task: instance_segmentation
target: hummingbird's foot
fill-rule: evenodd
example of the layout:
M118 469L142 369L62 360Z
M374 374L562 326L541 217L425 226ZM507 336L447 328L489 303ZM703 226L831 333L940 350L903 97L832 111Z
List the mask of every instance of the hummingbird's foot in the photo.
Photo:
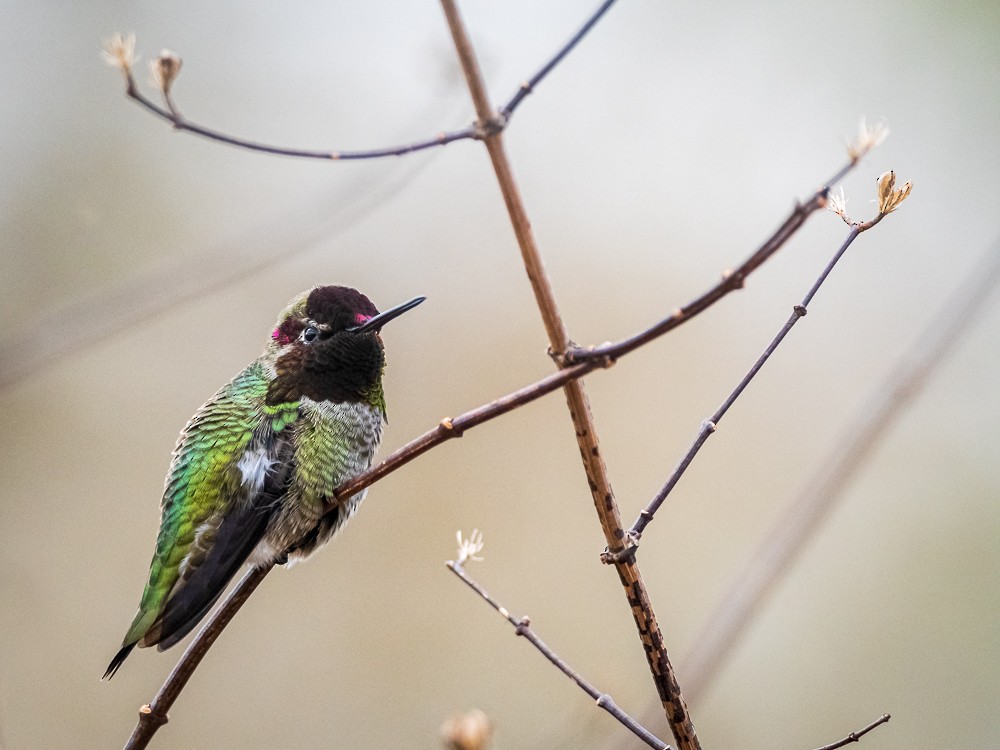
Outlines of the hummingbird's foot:
M279 556L275 558L274 565L284 565L288 563L289 553L288 549Z

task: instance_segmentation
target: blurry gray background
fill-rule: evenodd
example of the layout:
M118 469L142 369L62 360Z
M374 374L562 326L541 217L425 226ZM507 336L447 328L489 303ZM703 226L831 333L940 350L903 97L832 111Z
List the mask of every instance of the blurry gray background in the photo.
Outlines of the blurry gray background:
M422 293L429 302L387 329L389 421L382 456L435 423L549 373L545 339L487 156L468 141L418 155L363 164L312 162L257 155L176 133L125 99L119 75L99 60L100 41L115 31L137 32L142 85L148 60L168 46L186 60L174 93L191 119L266 142L343 149L389 145L464 126L473 118L442 15L436 3L6 3L1 4L0 373L29 372L0 390L0 746L6 749L118 747L182 651L135 653L110 685L98 681L135 611L156 533L162 480L178 430L206 398L260 352L276 314L293 294L322 282L358 286L382 308ZM799 325L725 420L645 536L639 559L672 654L679 665L722 593L885 376L1000 232L994 181L1000 165L1000 9L995 2L679 3L624 0L522 107L508 132L508 147L564 316L576 342L595 343L628 335L705 290L839 166L861 115L888 120L893 133L844 184L853 216L871 217L876 175L890 167L916 187L902 209L856 243ZM638 715L655 696L617 577L597 561L603 544L561 394L555 394L432 452L376 486L346 534L309 564L270 575L197 671L153 745L162 748L435 747L442 718L477 705L494 718L497 748L639 746L445 570L457 528L484 530L486 560L469 571L586 676ZM998 305L993 304L880 447L705 696L690 707L705 747L810 748L835 740L887 711L894 719L864 742L868 748L988 747L1000 738L1000 514ZM627 522L659 487L699 427L762 350L847 232L824 211L738 293L685 327L587 380L611 477ZM595 2L462 2L494 100L501 101L576 29ZM84 341L84 346L43 364L32 356Z

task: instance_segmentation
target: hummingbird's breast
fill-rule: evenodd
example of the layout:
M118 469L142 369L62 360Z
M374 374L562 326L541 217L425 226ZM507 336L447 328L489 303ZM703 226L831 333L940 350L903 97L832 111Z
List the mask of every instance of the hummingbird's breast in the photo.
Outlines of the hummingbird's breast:
M289 429L293 429L294 461L288 491L280 500L280 505L253 557L255 562L278 559L288 550L290 562L302 560L332 538L354 514L367 491L354 495L336 511L323 515L325 504L339 485L370 467L380 440L384 417L382 410L364 402L345 402L315 401L303 397L300 407L300 417Z

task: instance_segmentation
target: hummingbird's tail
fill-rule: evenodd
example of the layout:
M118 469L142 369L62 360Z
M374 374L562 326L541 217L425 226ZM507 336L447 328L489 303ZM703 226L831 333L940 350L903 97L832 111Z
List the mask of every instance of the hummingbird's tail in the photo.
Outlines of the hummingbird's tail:
M105 673L102 678L102 680L106 679L110 680L115 674L125 660L136 646L135 641L122 647L111 661Z

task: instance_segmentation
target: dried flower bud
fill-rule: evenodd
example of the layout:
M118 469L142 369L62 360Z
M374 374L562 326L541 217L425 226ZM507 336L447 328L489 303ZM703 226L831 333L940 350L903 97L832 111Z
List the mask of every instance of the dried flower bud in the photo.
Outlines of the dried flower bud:
M456 532L456 537L458 544L458 553L456 563L459 567L463 566L469 560L482 562L483 558L477 556L484 546L483 535L478 529L474 529L468 539L463 538L461 530Z
M846 213L846 198L844 192L842 185L837 191L830 190L826 200L826 205L827 209L839 216L847 223L850 224L850 220Z
M441 727L441 734L444 745L448 750L486 750L490 743L493 731L492 722L484 712L478 709L474 709L467 713L455 715L444 721Z
M181 58L171 51L164 48L157 59L150 61L151 83L165 94L169 94L172 84L179 74L182 64Z
M900 189L895 189L895 175L893 171L889 171L882 174L878 179L878 200L879 212L884 215L893 212L906 198L910 193L913 185L908 181Z
M110 65L118 68L127 75L136 61L135 50L135 33L129 33L126 37L117 31L109 38L105 40L102 49L102 58Z
M869 128L863 116L859 124L858 138L848 145L848 153L852 161L858 161L872 149L881 144L890 132L887 125L884 121L880 121L874 126Z

